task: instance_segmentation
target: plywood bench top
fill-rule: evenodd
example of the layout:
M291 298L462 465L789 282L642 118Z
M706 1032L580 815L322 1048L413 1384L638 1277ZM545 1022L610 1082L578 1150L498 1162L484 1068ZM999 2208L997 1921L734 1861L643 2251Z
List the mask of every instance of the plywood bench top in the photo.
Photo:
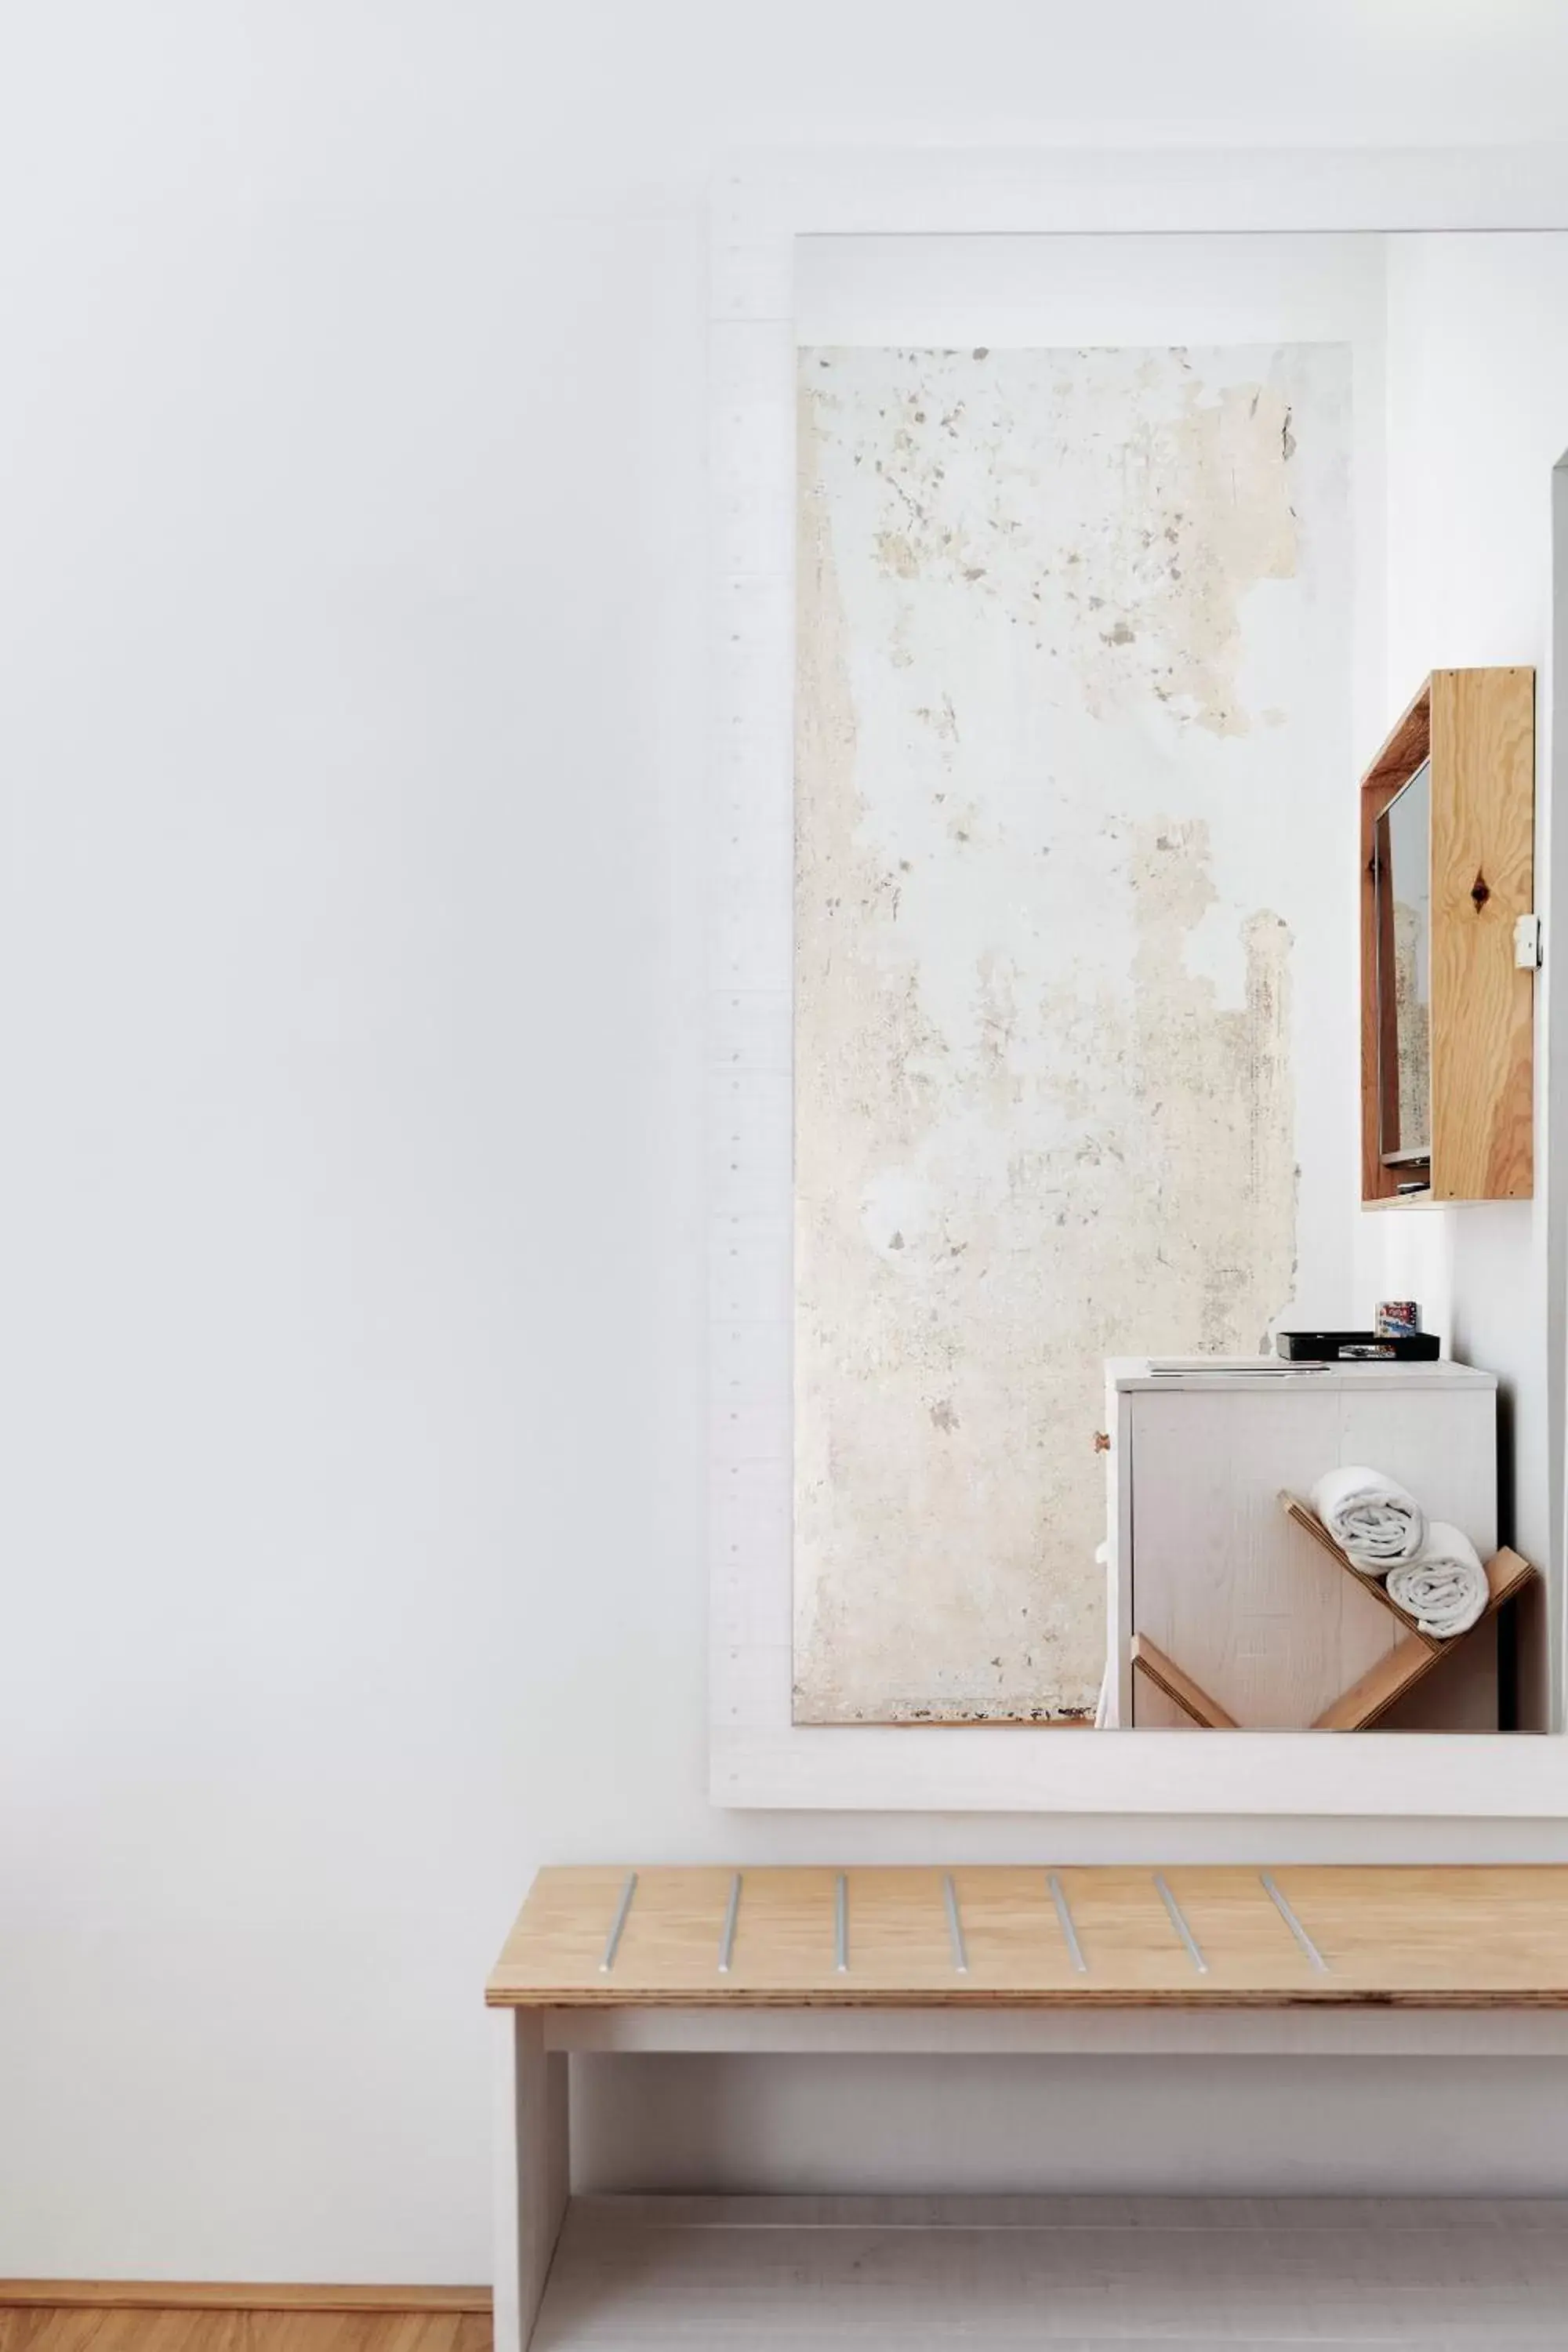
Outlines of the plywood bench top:
M1283 2006L1300 2002L1458 2007L1568 2007L1568 1866L1431 1867L1014 1867L835 1869L831 1868L548 1868L538 1874L486 1988L490 2006Z

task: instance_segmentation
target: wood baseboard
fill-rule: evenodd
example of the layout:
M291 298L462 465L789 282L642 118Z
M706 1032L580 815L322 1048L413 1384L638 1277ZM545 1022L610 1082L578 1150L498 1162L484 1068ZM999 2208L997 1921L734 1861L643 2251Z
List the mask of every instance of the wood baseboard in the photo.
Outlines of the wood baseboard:
M491 2290L478 2286L367 2285L138 2281L0 2279L0 2308L64 2308L412 2314L489 2315L492 2305Z

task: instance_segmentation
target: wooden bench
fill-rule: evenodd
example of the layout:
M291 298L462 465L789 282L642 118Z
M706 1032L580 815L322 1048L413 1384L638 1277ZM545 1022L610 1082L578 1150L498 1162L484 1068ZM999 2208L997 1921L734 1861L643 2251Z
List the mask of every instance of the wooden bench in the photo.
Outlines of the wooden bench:
M506 2039L498 2138L496 2352L521 2352L532 2338L569 2203L566 2065L573 2050L977 2053L1546 2054L1568 2054L1568 1867L1285 1868L761 1868L545 1869L536 1879L486 1989ZM552 2347L577 2342L564 2250L543 2333Z

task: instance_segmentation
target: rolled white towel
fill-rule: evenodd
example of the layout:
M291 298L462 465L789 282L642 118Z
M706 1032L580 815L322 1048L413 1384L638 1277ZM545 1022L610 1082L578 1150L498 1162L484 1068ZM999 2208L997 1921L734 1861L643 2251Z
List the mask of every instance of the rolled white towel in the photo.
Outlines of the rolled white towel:
M1388 1573L1385 1585L1391 1599L1416 1620L1421 1633L1447 1640L1468 1631L1484 1612L1490 1596L1488 1577L1477 1552L1462 1531L1449 1523L1434 1522L1428 1528L1426 1544L1416 1560L1394 1567Z
M1318 1517L1355 1563L1372 1575L1384 1576L1392 1567L1416 1559L1426 1537L1426 1522L1418 1503L1405 1488L1375 1470L1363 1465L1348 1465L1327 1472L1313 1486L1310 1499Z

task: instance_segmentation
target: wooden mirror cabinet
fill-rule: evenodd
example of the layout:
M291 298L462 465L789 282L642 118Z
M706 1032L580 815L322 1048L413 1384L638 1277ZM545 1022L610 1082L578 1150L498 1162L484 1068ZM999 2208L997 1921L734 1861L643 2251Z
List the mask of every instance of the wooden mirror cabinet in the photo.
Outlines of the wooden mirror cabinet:
M1529 1198L1532 1190L1534 969L1538 959L1533 906L1534 672L1526 667L1433 671L1361 780L1362 1168L1363 1205L1371 1208Z

